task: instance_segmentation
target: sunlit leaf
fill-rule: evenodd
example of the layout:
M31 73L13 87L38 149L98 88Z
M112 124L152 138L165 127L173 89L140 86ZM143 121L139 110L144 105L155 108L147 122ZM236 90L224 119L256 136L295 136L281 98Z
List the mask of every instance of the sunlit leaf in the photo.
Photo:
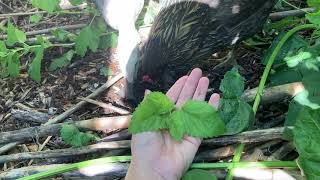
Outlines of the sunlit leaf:
M46 11L50 13L51 13L58 9L60 1L61 0L31 0L31 2L33 6Z

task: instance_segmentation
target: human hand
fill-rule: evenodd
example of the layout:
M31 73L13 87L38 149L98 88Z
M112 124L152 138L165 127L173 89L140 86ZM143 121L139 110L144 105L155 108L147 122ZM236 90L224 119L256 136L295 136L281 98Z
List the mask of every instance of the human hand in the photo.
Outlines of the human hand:
M176 180L180 179L183 174L189 167L201 143L201 139L192 137L185 135L182 141L180 142L175 141L170 135L168 131L159 131L157 132L146 132L133 135L131 145L132 159L126 178L128 180L137 179L142 180L147 179ZM166 94L174 103L175 101L177 107L180 107L189 99L204 101L209 84L208 78L202 76L202 71L197 68L192 71L190 75L182 77L172 86ZM210 97L209 104L217 108L220 98L218 94L214 94Z

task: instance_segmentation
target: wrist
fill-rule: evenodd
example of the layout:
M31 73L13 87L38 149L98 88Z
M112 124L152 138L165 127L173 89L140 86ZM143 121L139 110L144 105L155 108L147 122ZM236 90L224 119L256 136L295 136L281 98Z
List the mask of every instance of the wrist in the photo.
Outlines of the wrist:
M125 180L151 180L149 179L156 180L178 180L179 178L174 175L170 173L162 173L158 171L159 170L153 168L153 166L143 166L139 165L133 161L132 161L129 166L129 168L125 178Z

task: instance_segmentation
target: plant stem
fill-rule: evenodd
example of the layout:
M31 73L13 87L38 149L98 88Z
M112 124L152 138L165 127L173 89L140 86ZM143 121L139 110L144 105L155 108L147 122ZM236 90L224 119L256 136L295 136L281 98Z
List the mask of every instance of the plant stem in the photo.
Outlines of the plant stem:
M244 168L298 168L296 162L292 161L267 161L263 162L241 162L221 163L196 163L192 164L191 168L208 169L225 169Z
M234 153L234 156L232 162L235 163L239 162L241 158L241 153L243 152L245 145L246 144L240 144L236 149ZM231 168L228 173L226 177L226 180L232 180L234 174L234 170L235 169Z
M98 165L108 163L112 163L123 162L121 163L130 162L131 160L131 156L113 156L111 157L107 157L96 159L81 162L72 164L66 165L43 172L32 175L25 177L17 179L20 180L33 180L46 178L67 172L78 169L88 167L94 165ZM228 168L226 169L241 168L298 168L296 162L292 161L270 161L266 162L242 162L220 163L195 163L191 165L191 168L210 169L223 169Z
M274 62L282 47L289 38L297 32L301 30L308 29L318 29L319 27L318 25L312 24L304 24L306 25L301 25L294 28L287 32L277 45L275 49L272 53L269 59L262 76L259 84L253 107L254 114L256 114L259 105L261 100L261 95L262 97L264 87L267 80L267 78Z

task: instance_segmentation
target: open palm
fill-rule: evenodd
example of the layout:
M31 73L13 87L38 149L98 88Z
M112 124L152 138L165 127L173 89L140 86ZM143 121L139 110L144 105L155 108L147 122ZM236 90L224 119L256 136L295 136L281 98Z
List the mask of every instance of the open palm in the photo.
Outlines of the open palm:
M132 155L132 161L130 165L129 171L126 179L167 179L165 180L174 179L180 179L183 173L188 169L201 143L201 139L188 136L183 137L182 142L178 142L173 139L167 131L160 131L158 132L146 132L133 135L131 147ZM174 103L175 101L177 107L181 107L188 99L199 100L204 100L206 95L209 83L208 78L202 76L202 71L197 68L192 71L190 75L182 77L174 84L166 94ZM217 108L219 100L219 94L213 94L208 103ZM134 171L135 175L131 175Z

